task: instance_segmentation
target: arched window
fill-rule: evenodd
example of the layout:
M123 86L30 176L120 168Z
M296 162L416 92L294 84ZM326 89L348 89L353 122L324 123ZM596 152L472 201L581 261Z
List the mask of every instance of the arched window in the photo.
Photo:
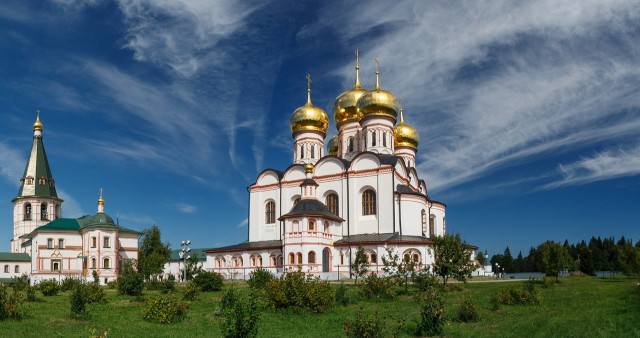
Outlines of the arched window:
M297 205L298 203L298 201L299 203L301 199L302 198L299 197L295 198L293 202L293 206Z
M289 264L295 264L295 257L294 253L290 253L289 256Z
M353 137L349 137L348 140L348 150L349 152L353 152L354 150L354 146Z
M363 135L363 143L366 150L368 144L367 143L367 135L365 132Z
M435 215L431 215L429 221L429 237L432 238L435 236Z
M9 265L5 265L4 267L4 271L5 273L9 273L10 271Z
M427 220L426 211L423 209L421 212L421 219L422 229L422 233L425 234L427 233Z
M296 257L297 259L297 264L302 264L302 255L301 253L297 253Z
M24 220L31 220L31 211L32 213L31 205L30 203L26 203L24 209Z
M371 253L370 258L370 262L374 264L377 264L377 257L376 253Z
M240 267L244 266L243 263L243 258L241 257L238 258L238 263Z
M270 257L270 261L272 266L276 266L276 257L272 257L274 256Z
M108 258L104 258L106 259L103 259L103 268L105 269L109 269L110 267L110 262Z
M324 232L327 233L329 232L329 223L326 221L325 220L324 227Z
M255 257L251 256L253 257L250 257L250 266L252 266L252 267L256 265L256 261Z
M40 177L39 178L39 185L46 185L46 178L42 176Z
M315 264L316 262L316 255L314 251L310 251L308 254L308 263L311 264Z
M91 263L91 268L94 269L96 268L96 259L94 258L93 257L91 261L92 265Z
M362 214L365 215L375 215L376 213L376 195L374 190L371 189L365 190L362 195Z
M54 180L52 179L50 179L49 184L50 184L50 188L54 188L55 184Z
M27 185L33 185L34 181L34 178L30 176L29 175L26 179L27 183Z
M19 273L20 272L19 265L15 265L14 270L15 273Z
M340 265L344 265L344 254L341 253L340 256Z
M258 266L261 267L262 267L263 263L262 258L260 255L258 258Z
M413 261L417 263L420 261L420 257L418 253L414 253L413 256Z
M374 131L373 130L371 138L372 144L372 146L376 146L376 132Z
M268 225L269 224L275 223L275 202L273 201L268 201L266 204L265 217L265 221Z
M304 145L301 145L300 148L300 159L303 159L304 157Z
M386 147L387 145L387 139L386 132L383 132L382 134L382 138L383 146Z
M411 259L409 254L407 253L408 254L404 254L403 259L405 262L409 262L410 260Z
M308 230L311 231L316 231L315 222L316 221L309 221L308 226Z
M315 158L315 145L311 145L310 148L310 156L311 158Z
M47 220L48 218L48 214L47 205L46 203L42 203L41 206L41 220Z
M338 211L338 195L334 193L332 193L326 196L326 205L330 212L336 215L337 216L339 216Z

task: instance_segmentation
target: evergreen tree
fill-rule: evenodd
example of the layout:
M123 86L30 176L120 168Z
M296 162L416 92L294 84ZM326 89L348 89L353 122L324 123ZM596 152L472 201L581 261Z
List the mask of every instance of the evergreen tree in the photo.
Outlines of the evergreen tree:
M504 252L503 263L504 271L507 273L513 273L514 271L514 261L509 248L508 245Z
M476 258L478 262L482 265L484 264L484 254L481 250L477 255Z
M514 263L514 272L524 272L524 259L522 255L522 252L520 251Z
M617 254L618 264L621 268L621 270L628 274L635 274L640 273L640 248L637 244L635 248L633 245L632 240L626 241L623 236L617 246Z

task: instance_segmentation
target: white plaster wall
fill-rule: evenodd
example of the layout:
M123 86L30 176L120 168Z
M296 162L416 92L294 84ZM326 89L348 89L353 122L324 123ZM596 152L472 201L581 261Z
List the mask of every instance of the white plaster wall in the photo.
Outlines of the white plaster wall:
M31 261L0 261L0 278L8 278L19 277L23 274L30 275L31 265ZM5 266L9 266L9 271L7 274L5 271ZM15 272L15 267L18 266L18 273Z

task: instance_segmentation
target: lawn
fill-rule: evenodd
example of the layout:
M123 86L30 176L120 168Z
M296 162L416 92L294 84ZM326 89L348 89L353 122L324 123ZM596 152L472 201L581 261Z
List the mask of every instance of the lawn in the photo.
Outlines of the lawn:
M446 330L447 336L600 336L615 337L640 336L640 291L636 279L622 277L608 278L584 277L562 277L560 285L545 289L538 285L542 301L541 305L522 305L504 306L498 311L491 310L490 296L501 289L521 284L523 282L485 283L468 283L462 291L451 291L443 294L450 323ZM56 296L44 297L38 291L39 303L25 303L26 315L22 320L11 319L0 322L0 337L44 336L88 337L94 332L110 331L109 336L220 336L220 319L215 313L223 292L201 293L199 299L192 303L185 318L176 324L159 324L140 320L139 312L144 304L135 301L133 297L119 295L113 290L107 290L108 304L89 305L89 318L85 320L72 319L70 313L69 292L62 292ZM296 312L267 309L263 313L259 336L267 337L302 336L344 337L342 324L347 316L353 314L362 306L372 312L376 310L384 317L406 321L401 336L411 335L420 311L409 295L401 295L395 301L360 301L347 307L335 306L323 314L315 314L305 311ZM480 320L474 323L463 323L456 321L457 305L465 295L470 295L478 302L480 310ZM245 291L248 287L242 282L235 282L234 287ZM352 296L357 293L357 286L347 285ZM145 290L146 295L156 293Z

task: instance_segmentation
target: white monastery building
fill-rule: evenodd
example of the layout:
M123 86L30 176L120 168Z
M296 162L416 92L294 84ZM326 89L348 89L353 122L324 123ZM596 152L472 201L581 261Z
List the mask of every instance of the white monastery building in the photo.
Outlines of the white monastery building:
M361 87L356 64L355 86L336 97L333 108L333 116L339 133L328 141L325 155L325 139L329 123L327 113L312 104L309 90L306 104L293 112L290 121L293 141L291 165L283 171L268 168L258 175L255 183L250 186L248 228L248 241L230 246L204 250L207 255L206 268L224 274L248 274L258 266L278 273L300 269L304 272L322 274L323 278L335 278L349 273L349 266L358 246L363 246L373 271L382 272L382 257L389 246L402 257L407 257L428 266L434 262L430 248L432 237L446 234L445 204L429 198L425 181L419 178L415 168L419 139L418 132L404 121L402 110L395 95L380 88L377 69L375 88L368 90Z
M101 283L105 284L117 278L123 260L136 260L138 256L138 239L141 233L119 226L104 210L104 201L101 191L96 215L87 215L77 219L69 218L62 218L62 205L64 201L57 196L56 187L44 148L42 138L43 126L38 117L34 125L33 143L17 196L12 200L14 204L13 225L13 235L10 253L0 253L0 278L6 279L27 274L32 284L47 279L62 279L69 276L92 279L93 271L97 272Z

